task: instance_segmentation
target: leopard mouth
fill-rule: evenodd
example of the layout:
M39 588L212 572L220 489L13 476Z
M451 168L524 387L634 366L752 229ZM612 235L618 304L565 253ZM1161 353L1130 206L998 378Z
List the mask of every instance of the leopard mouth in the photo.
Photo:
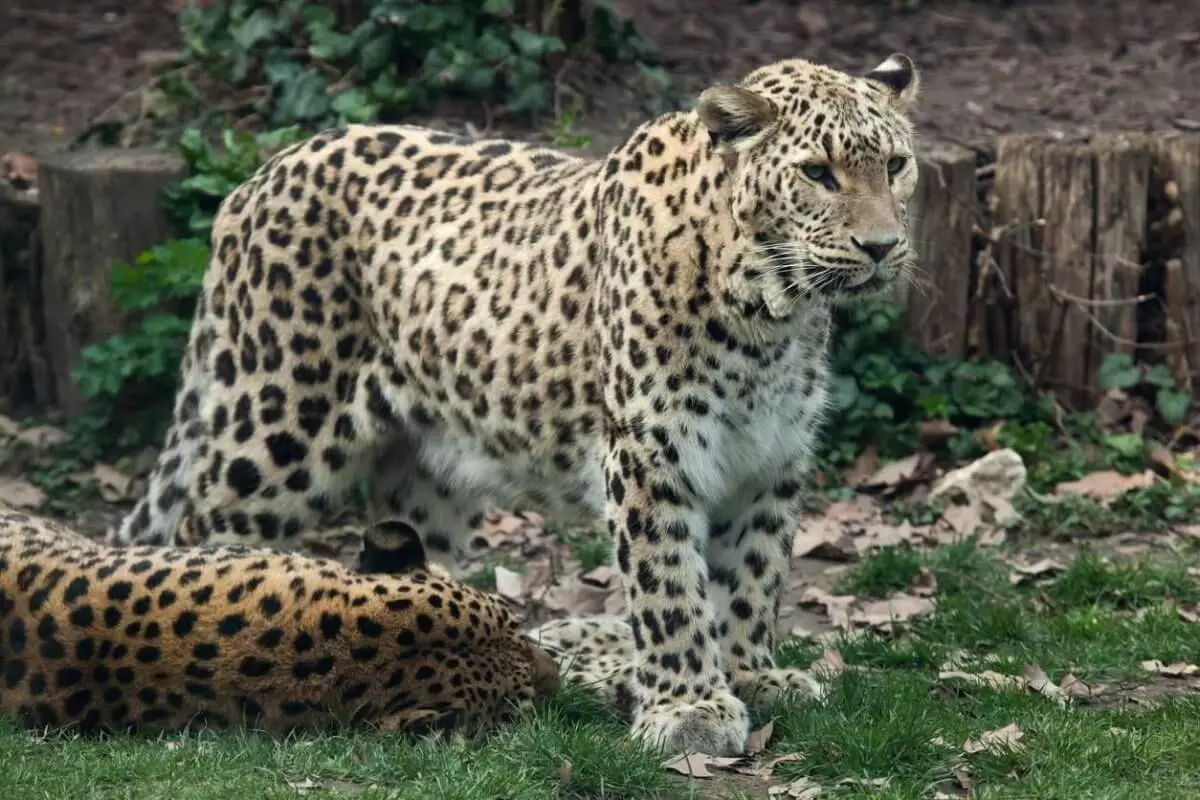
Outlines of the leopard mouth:
M798 263L789 255L788 239L764 233L758 233L752 238L763 260L775 271L797 273L805 277L803 281L790 281L784 291L787 296L794 299L807 295L815 295L827 298L853 297L875 293L886 287L891 280L884 267L877 265L863 269L853 269L823 266L809 263Z
M876 266L869 271L864 278L848 271L840 270L821 269L822 273L834 273L833 277L820 281L819 292L825 296L854 297L876 293L886 287L890 280L886 275L883 268Z

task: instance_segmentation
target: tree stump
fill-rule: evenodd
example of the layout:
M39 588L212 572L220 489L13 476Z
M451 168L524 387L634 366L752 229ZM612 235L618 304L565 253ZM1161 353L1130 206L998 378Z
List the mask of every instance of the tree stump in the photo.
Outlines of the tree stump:
M7 173L0 176L0 396L9 408L33 405L44 406L51 402L52 394L44 353L44 332L41 325L41 306L40 264L37 231L39 206L36 182L16 181ZM36 180L36 162L32 172Z
M1155 172L1163 189L1168 207L1154 234L1165 241L1172 254L1167 261L1164 282L1167 340L1173 370L1181 389L1196 391L1196 373L1200 360L1200 135L1178 134L1157 139L1152 145Z
M906 316L908 335L925 353L960 356L965 353L973 234L977 215L975 154L968 149L951 145L933 145L925 149L919 160L920 176L917 191L910 205L910 232L918 253L917 270L911 286L907 287Z
M1151 140L1145 135L1116 133L1095 136L1091 141L1096 160L1096 182L1095 257L1092 280L1093 322L1090 346L1091 374L1095 378L1107 354L1114 353L1135 354L1138 337L1138 305L1130 299L1138 296L1147 232L1147 208L1152 160Z
M1102 360L1111 352L1130 351L1136 346L1138 288L1145 238L1150 163L1148 139L1138 134L1098 136L1087 142L1064 141L1038 135L1002 136L998 146L995 189L998 221L1002 229L996 258L1005 283L1015 298L1012 338L1008 343L1013 355L1039 385L1055 389L1061 401L1076 406L1090 405L1101 387L1094 383Z
M161 203L163 188L185 176L185 165L177 158L157 151L135 150L107 151L102 150L52 154L43 159L39 173L43 262L42 287L47 359L55 402L67 416L78 416L85 403L72 377L83 347L102 341L121 329L121 317L109 298L109 277L114 264L132 261L140 252L170 239L174 231Z

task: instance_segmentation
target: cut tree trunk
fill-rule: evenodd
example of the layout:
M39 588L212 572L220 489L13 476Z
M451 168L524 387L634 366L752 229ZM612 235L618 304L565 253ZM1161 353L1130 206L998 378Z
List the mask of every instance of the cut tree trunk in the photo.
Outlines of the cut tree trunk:
M1096 160L1096 205L1095 258L1092 281L1093 321L1090 347L1091 375L1096 377L1106 355L1112 353L1135 354L1138 336L1138 307L1132 299L1138 296L1147 232L1147 215L1152 157L1151 138L1140 134L1108 134L1096 136L1091 140Z
M1167 262L1164 291L1167 311L1167 343L1171 347L1172 369L1181 388L1194 392L1200 389L1196 379L1200 364L1200 137L1192 133L1157 138L1153 144L1154 167L1165 187L1169 208L1163 220L1158 223L1163 229L1159 235L1169 240L1177 255Z
M1095 381L1104 358L1112 352L1131 352L1136 347L1138 287L1146 241L1146 215L1151 160L1149 139L1137 134L1097 136L1087 142L1068 142L1044 136L1003 136L998 144L995 187L997 219L1002 231L997 248L997 262L1006 286L1015 298L1014 318L1006 348L1038 385L1054 390L1061 401L1075 407L1090 405L1102 388Z
M41 324L41 296L39 246L37 237L38 209L36 190L20 192L0 183L0 393L7 410L31 405L45 407L52 402L53 394L44 353L44 331Z
M113 265L133 260L140 252L170 239L174 232L161 202L163 188L184 176L186 167L177 158L155 151L132 150L108 151L103 150L53 154L43 159L39 173L43 259L42 290L48 361L55 402L68 417L77 416L84 409L84 400L72 376L83 347L100 342L121 329L121 316L110 300L109 279Z
M975 155L972 151L953 145L935 145L926 148L920 159L920 177L917 190L910 207L910 233L918 253L917 270L907 291L906 311L908 335L925 351L932 354L961 356L965 353L973 235L977 216Z

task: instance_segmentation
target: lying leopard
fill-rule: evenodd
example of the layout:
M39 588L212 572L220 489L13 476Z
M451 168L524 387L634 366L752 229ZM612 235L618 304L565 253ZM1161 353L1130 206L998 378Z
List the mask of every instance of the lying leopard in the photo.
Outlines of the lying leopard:
M359 480L370 479L374 519L398 517L420 529L431 557L451 566L492 506L538 509L566 525L603 521L615 542L635 649L635 734L669 751L741 752L748 732L746 696L811 690L810 676L774 666L774 625L798 514L798 496L826 405L831 308L848 298L881 291L909 273L914 257L905 208L918 179L908 110L918 91L918 75L909 58L897 53L860 78L795 58L760 68L736 84L709 87L691 110L649 120L600 161L506 140L472 141L417 127L356 125L325 132L279 153L223 202L213 229L213 254L183 364L173 423L144 499L123 522L117 543L255 543L286 550L340 509ZM387 557L363 566L387 571Z
M453 730L467 735L501 724L522 706L533 707L556 690L559 674L549 655L529 643L500 599L429 574L417 534L401 523L381 523L375 537L389 540L391 556L406 555L403 575L358 575L334 562L244 547L111 549L49 521L17 512L0 511L0 711L29 725L112 730L244 726L280 733L295 729L360 724L413 733Z

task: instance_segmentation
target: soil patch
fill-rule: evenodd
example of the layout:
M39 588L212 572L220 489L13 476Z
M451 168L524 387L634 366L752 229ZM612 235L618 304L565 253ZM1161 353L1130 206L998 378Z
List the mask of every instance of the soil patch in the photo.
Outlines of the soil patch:
M615 4L658 44L677 88L693 92L714 81L729 80L775 58L800 56L861 72L895 50L910 53L924 72L923 99L916 115L924 136L987 150L1001 133L1051 131L1074 137L1098 130L1200 130L1200 4L1179 0L1145 3L1084 0L1026 3L1003 9L975 2L922 2L917 10L900 12L887 3L848 3L843 0L620 0ZM11 0L0 7L0 150L35 151L70 139L113 103L147 81L150 72L139 56L179 46L173 4L154 0ZM598 129L598 145L611 141L646 115L628 87L579 75L564 77L567 84L587 86L588 101L596 106L584 125Z

